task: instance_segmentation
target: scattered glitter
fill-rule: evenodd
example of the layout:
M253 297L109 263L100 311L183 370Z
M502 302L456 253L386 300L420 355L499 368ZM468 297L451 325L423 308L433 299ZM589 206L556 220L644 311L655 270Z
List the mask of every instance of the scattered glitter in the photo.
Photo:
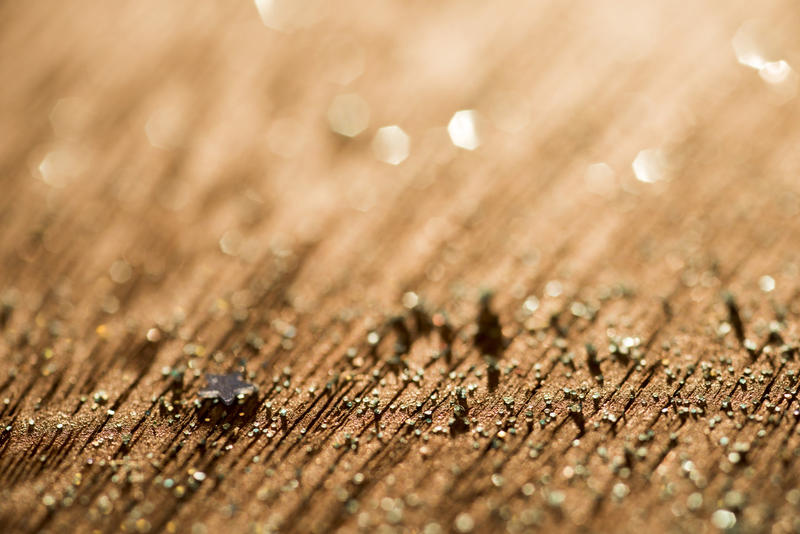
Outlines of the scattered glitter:
M365 100L357 94L353 93L349 93L336 96L333 100L327 112L327 117L331 128L334 132L347 137L355 137L367 128L369 121L370 112L369 107Z
M790 100L796 96L800 79L797 72L784 60L772 62L767 62L759 71L759 75L763 81L767 83L774 94L775 94L783 101Z
M738 29L731 42L736 56L739 63L757 70L761 79L767 84L772 92L783 102L795 97L800 83L800 77L792 68L786 60L780 58L782 54L777 32L768 22L761 20L751 20L746 22Z
M621 482L618 482L613 486L612 491L614 497L618 499L622 499L627 496L630 490L629 490L628 486Z
M61 188L67 185L79 174L84 170L85 166L83 162L85 161L84 155L73 149L65 146L59 146L46 154L43 158L38 166L38 174L47 185L57 188Z
M457 531L463 533L467 533L472 531L474 527L474 520L469 514L465 513L461 513L456 517L455 522L455 527Z
M523 307L526 312L531 313L535 312L539 307L540 303L538 298L533 295L529 295L531 296L527 297L523 304Z
M410 138L399 126L393 125L380 128L373 139L372 148L377 159L393 165L397 165L403 162L409 156Z
M740 26L733 38L731 42L735 54L739 63L758 70L762 68L776 53L776 47L773 35L775 30L769 27L765 21L755 19L747 21Z
M219 245L222 252L227 255L238 256L240 252L242 241L242 236L236 230L230 230L223 234L219 241Z
M765 275L760 278L758 283L761 290L766 293L773 291L775 288L775 282L774 278L768 275Z
M563 292L563 288L562 283L556 280L548 282L545 287L545 294L551 297L556 297L560 296Z
M255 0L254 2L260 17L264 25L273 30L284 32L290 32L303 27L307 27L316 22L323 12L320 0Z
M419 304L419 297L416 293L412 292L406 292L402 298L402 302L404 306L408 309L412 309Z
M765 63L759 70L760 77L766 82L772 84L779 84L785 82L793 72L793 70L786 61L782 60Z
M473 110L461 110L454 114L449 123L447 129L452 142L456 146L468 150L474 150L480 145L480 141L477 129L477 113Z
M733 527L736 523L736 517L734 513L730 511L722 509L719 509L712 514L711 520L714 525L715 526L720 529L729 529Z
M113 263L109 270L109 274L112 280L113 281L118 284L123 284L129 281L132 276L132 267L124 260L119 259Z
M146 339L152 343L158 342L161 338L161 334L159 330L156 328L151 328L147 331L146 335Z
M639 181L647 183L654 183L663 180L667 177L668 169L668 162L664 152L660 149L645 149L640 151L633 162L632 166L636 177Z

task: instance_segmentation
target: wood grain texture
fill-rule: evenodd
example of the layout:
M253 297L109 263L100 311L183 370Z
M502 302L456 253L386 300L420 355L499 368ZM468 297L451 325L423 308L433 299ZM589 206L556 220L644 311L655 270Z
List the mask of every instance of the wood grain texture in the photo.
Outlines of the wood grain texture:
M758 16L777 59L800 67L800 16L793 2L359 2L299 2L284 33L265 26L252 2L0 2L0 530L4 532L537 532L716 532L799 532L800 430L798 335L800 312L800 108L737 59L730 41L745 21ZM370 107L369 128L352 139L331 132L326 112L336 95L358 93ZM259 391L230 408L197 398L206 373L241 371ZM395 167L375 159L370 143L378 127L399 124L412 140L409 158ZM482 143L472 152L452 146L446 128L454 111L475 109ZM637 181L631 164L643 149L658 149L667 162L664 181ZM480 310L483 290L493 291L490 308Z

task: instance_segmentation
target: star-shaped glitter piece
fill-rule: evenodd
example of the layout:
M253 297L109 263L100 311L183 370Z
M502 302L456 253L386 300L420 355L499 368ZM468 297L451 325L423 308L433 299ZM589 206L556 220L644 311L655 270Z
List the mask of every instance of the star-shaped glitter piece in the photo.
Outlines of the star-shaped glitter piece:
M256 391L257 387L253 384L243 381L241 373L236 372L232 373L219 375L215 374L206 374L207 386L201 389L198 393L199 397L213 399L218 398L226 405L231 405L238 396L252 393Z

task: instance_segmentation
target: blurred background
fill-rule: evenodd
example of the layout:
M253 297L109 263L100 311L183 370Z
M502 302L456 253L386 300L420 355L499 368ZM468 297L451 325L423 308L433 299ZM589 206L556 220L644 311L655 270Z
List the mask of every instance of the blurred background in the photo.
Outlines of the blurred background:
M195 391L201 372L230 369L234 356L249 355L249 380L267 385L275 369L291 364L303 388L352 372L365 381L376 362L344 356L389 314L423 301L433 310L445 309L456 326L472 324L481 288L496 289L494 305L509 336L523 331L504 357L521 368L505 374L499 394L475 379L480 422L492 428L501 396L527 391L536 363L553 357L552 317L563 311L574 328L558 342L581 353L589 340L603 349L622 331L633 346L646 343L651 361L697 362L727 344L738 368L752 364L732 338L720 292L730 288L739 298L748 335L765 339L773 317L799 313L800 115L798 100L800 13L794 1L405 1L366 2L309 0L72 2L8 1L0 3L0 293L5 341L0 347L0 369L10 377L1 388L27 416L37 410L35 431L15 433L0 473L53 482L59 475L23 468L44 421L64 421L80 393L108 390L123 415L146 410L169 370L195 366L186 391ZM557 450L531 468L534 454L509 455L505 490L491 478L493 467L476 459L474 477L461 480L444 460L480 454L465 437L430 442L442 453L435 462L415 449L397 469L399 486L427 497L405 516L413 527L436 517L464 532L499 522L495 507L473 504L484 494L522 508L519 489L535 476L553 475L556 503L570 503L552 520L638 529L677 522L687 531L743 525L755 532L776 516L788 532L793 518L777 477L790 472L771 460L791 443L787 437L751 466L752 479L716 476L723 454L710 439L682 442L680 454L665 453L649 472L629 478L631 508L597 504L619 481L595 455L585 462L600 475L583 486L570 482L581 459L571 424L558 425L545 442ZM328 486L351 484L349 468L329 472L293 446L281 452L288 465L310 465L298 493L265 494L270 507L246 498L262 489L262 477L242 474L246 447L224 466L242 478L216 487L216 497L248 513L229 517L199 501L143 513L156 528L203 513L211 526L243 525L268 514L325 532L354 524ZM51 520L28 484L8 485L5 518ZM633 375L622 366L606 364L601 409L623 414L632 405L613 389ZM647 409L625 419L607 446L622 455L624 440L650 430ZM689 454L708 485L706 506L687 511L685 503L699 489L679 474ZM758 493L757 505L710 515L732 486ZM80 403L68 422L92 440L98 416ZM148 470L143 451L167 450L174 437L161 427L135 452ZM380 392L401 403L414 403L417 394L390 376ZM465 343L454 366L469 374L483 362ZM577 381L566 367L548 377L547 387L557 393ZM272 395L298 414L308 399L288 389ZM655 415L658 440L671 447L672 421ZM429 345L407 355L414 368L431 366ZM159 342L168 339L143 365L131 348ZM276 480L298 487L293 470L280 464ZM365 485L360 490L385 504L386 487ZM678 500L664 501L660 487L676 479ZM359 418L342 420L342 430L368 432ZM583 441L587 451L605 440L597 431ZM686 426L696 437L710 432L703 421ZM82 465L95 451L81 449L70 461ZM400 428L405 417L399 412L383 420ZM319 456L333 465L335 452L326 445ZM65 507L62 524L84 513ZM54 400L39 413L41 395ZM168 467L185 478L185 464ZM649 387L665 387L660 373Z
M342 257L371 258L390 236L393 254L425 262L472 217L486 217L504 238L480 242L482 254L539 254L577 227L606 239L600 219L635 208L641 197L661 196L692 202L723 182L739 189L733 204L758 202L744 193L764 189L784 208L797 210L797 179L782 173L796 168L799 13L784 2L711 2L690 5L673 2L532 2L423 1L340 4L313 0L258 0L254 3L208 2L140 2L120 4L80 0L68 3L6 2L1 8L1 72L2 249L7 263L54 254L62 265L82 265L73 275L106 272L117 260L137 271L157 274L176 269L199 250L214 249L253 263L270 249L337 235L315 251L316 265L307 265L310 285L333 283ZM413 275L405 261L382 268L389 287L400 287ZM474 280L501 274L492 268L475 267ZM529 238L532 232L548 236L544 243ZM592 222L580 217L593 209Z
M252 3L174 1L115 3L79 0L70 3L6 2L1 6L0 239L5 284L40 295L52 292L70 300L91 329L98 322L150 321L233 293L248 280L295 267L286 298L298 311L331 310L350 302L392 307L406 290L422 290L438 306L493 286L507 302L542 292L549 279L557 280L567 295L592 285L631 281L660 297L669 294L675 271L719 263L733 275L753 253L763 250L765 262L785 261L793 274L794 248L776 248L776 242L790 242L798 229L798 82L800 13L785 2L702 2L533 2L423 1L337 4L312 0L258 0ZM752 288L764 269L757 261L740 283Z

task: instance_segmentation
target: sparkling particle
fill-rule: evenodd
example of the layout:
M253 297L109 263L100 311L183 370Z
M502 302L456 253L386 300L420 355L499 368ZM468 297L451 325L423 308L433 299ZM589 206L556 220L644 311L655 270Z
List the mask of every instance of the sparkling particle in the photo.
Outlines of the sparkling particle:
M278 0L255 0L255 5L258 11L260 17L265 26L280 31L284 30L288 25L290 17L283 4L289 4Z
M242 242L242 236L235 229L224 233L219 241L219 245L222 252L227 255L235 256L239 255Z
M115 296L111 295L107 295L103 301L102 308L105 313L112 314L116 313L119 308L119 300Z
M341 135L348 137L354 137L358 135L366 129L369 122L370 110L366 101L360 95L353 93L349 93L336 96L333 100L328 110L327 115L331 130Z
M777 48L774 36L774 28L769 27L766 21L756 20L749 20L742 24L734 36L731 42L735 54L739 63L758 70L762 68L777 52Z
M733 527L736 523L736 517L734 513L730 511L724 509L720 509L715 511L712 515L711 520L714 525L715 526L720 529L729 529Z
M458 147L468 150L475 150L480 144L480 140L477 129L477 113L473 110L462 110L455 113L448 124L448 133L453 144Z
M628 486L621 482L617 482L613 487L612 492L617 499L622 499L629 494L629 490Z
M412 292L407 292L403 295L402 300L403 306L407 308L407 309L411 309L418 305L419 301L419 297L416 293Z
M551 491L548 496L548 503L550 506L557 507L561 506L565 500L565 494L560 491Z
M779 33L775 31L775 27L765 20L751 20L744 23L735 34L732 40L733 49L739 63L757 70L761 79L767 84L773 94L777 96L781 103L795 97L800 83L800 78L785 59L781 59L782 53Z
M98 336L104 339L108 338L108 328L106 324L101 324L97 326L95 330Z
M109 269L109 274L113 282L119 284L123 284L129 281L132 276L132 267L124 260L116 260Z
M789 78L793 71L787 62L783 60L765 63L759 70L760 77L766 82L772 84L779 84L784 82Z
M151 328L147 331L146 335L146 339L150 342L154 343L159 341L161 339L161 335L160 331L156 328Z
M536 296L532 295L527 297L523 304L524 310L528 313L534 313L538 309L540 304L539 300Z
M461 513L456 517L455 522L455 527L457 531L463 533L467 533L472 531L474 527L474 520L469 514L465 513Z
M703 503L703 499L702 494L695 492L690 495L687 499L687 507L693 511L697 510L701 507Z
M790 100L796 96L800 82L800 76L785 60L780 60L773 62L767 62L759 71L759 75L763 81L767 83L772 92L783 101Z
M662 149L644 149L638 153L632 165L635 176L640 181L646 183L654 183L666 179L669 170L666 156Z
M282 32L291 32L299 28L307 27L316 22L322 13L320 0L255 0L254 2L263 23L267 28Z
M61 188L66 186L85 169L85 155L74 149L64 146L60 146L47 153L43 158L38 166L38 176L48 185L55 188Z
M403 162L409 156L410 138L399 126L393 125L380 128L376 133L372 145L373 151L377 159L393 165L397 165Z
M758 283L761 290L766 293L771 292L775 289L775 282L774 278L768 275L765 275L760 278Z
M563 288L562 283L556 280L548 282L545 287L545 294L551 297L556 297L560 296L563 292Z

